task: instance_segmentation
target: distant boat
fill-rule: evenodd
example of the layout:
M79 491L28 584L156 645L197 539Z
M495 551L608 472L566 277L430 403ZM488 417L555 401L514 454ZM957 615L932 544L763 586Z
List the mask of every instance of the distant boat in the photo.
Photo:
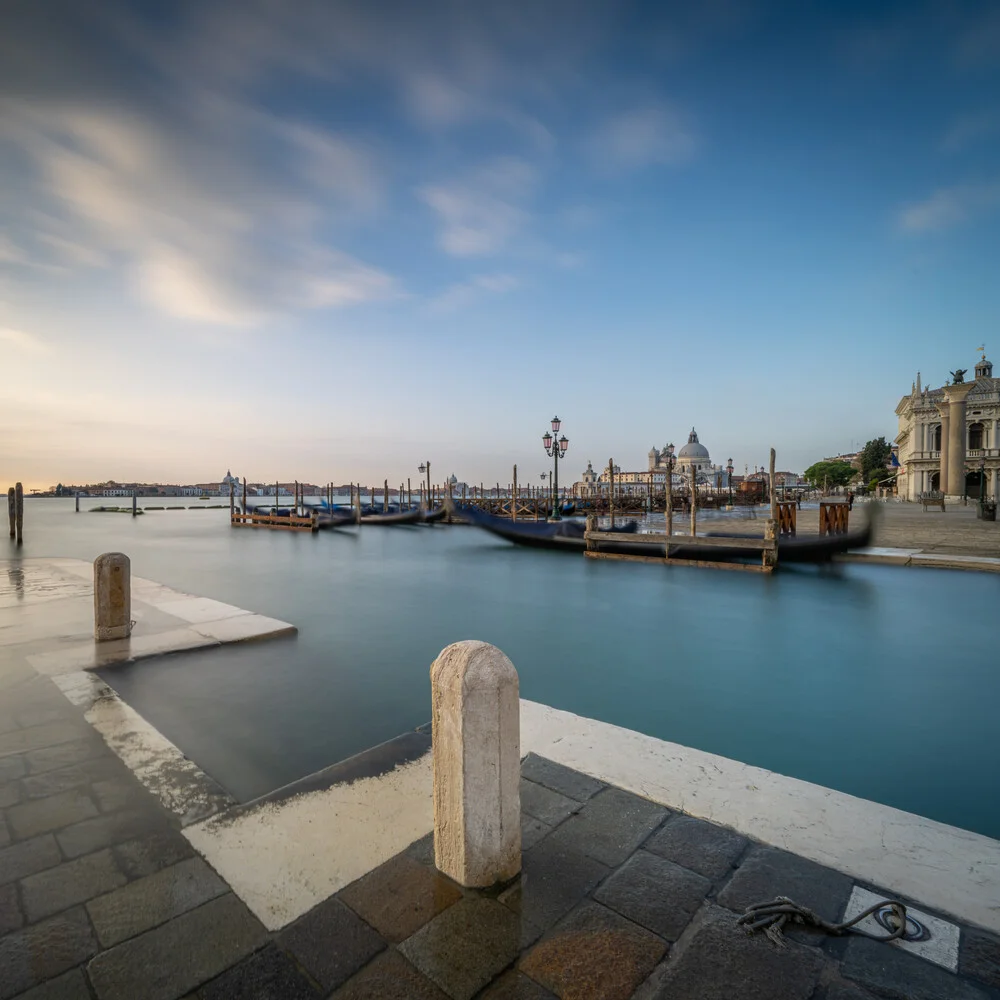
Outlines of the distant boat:
M210 495L206 493L202 493L198 498L200 500L207 500L212 499Z

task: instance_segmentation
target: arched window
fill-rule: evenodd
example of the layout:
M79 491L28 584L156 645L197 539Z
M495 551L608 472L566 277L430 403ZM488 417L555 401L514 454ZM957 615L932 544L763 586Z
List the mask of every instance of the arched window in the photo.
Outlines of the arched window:
M982 423L977 421L969 426L968 435L968 449L982 449L984 446L984 427Z
M941 447L941 425L939 424L935 426L933 433L933 450L940 451Z

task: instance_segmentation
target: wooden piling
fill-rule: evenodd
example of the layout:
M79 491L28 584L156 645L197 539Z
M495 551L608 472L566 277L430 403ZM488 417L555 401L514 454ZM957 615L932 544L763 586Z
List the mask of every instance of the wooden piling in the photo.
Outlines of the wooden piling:
M518 491L517 486L517 465L515 463L513 469L513 485L512 508L512 521L517 521L517 495Z
M229 495L230 503L230 509L231 521L235 511L235 496L234 485L231 480L229 484L230 496Z
M773 521L777 522L778 518L777 499L775 484L776 453L774 448L770 448L769 471L770 517Z
M77 492L75 495L75 512L79 512L79 504L80 494Z
M387 480L384 480L383 501L383 513L388 513L388 485Z
M609 463L608 467L609 473L609 503L610 525L612 532L615 526L614 501L614 465L613 458L609 458Z
M696 536L697 504L696 477L696 466L692 463L691 470L691 489L690 512L690 534L692 537Z
M133 517L137 516L137 492L133 487L132 494L132 515Z
M21 544L23 540L23 485L18 481L15 486L15 516L16 538L17 544Z
M666 474L665 491L665 531L667 536L668 544L673 532L672 490L672 464L668 459L668 466Z
M241 512L245 515L247 512L247 487L246 478L244 475L242 482L242 493Z
M16 535L16 516L15 512L16 508L15 491L15 487L9 487L8 492L9 536L14 539Z

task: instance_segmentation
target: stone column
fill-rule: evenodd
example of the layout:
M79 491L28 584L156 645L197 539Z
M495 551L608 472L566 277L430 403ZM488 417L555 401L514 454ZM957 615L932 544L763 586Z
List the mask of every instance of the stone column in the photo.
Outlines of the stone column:
M950 405L947 487L943 487L947 496L960 497L965 493L965 474L967 433L966 420L966 398L973 387L973 383L961 383L957 385L946 386L944 390L946 399Z
M514 878L521 869L519 706L518 676L512 662L497 648L485 642L469 640L446 646L431 666L434 824L435 863L438 869L465 887L485 887Z
M122 553L104 553L94 561L94 584L95 640L99 642L127 638L131 632L130 559Z
M941 421L940 473L939 480L939 488L942 493L948 493L949 436L950 428L950 407L946 399L937 406Z

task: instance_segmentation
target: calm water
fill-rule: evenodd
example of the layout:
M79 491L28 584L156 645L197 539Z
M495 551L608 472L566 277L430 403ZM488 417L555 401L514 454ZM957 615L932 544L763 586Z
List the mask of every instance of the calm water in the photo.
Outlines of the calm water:
M150 660L115 671L108 678L127 700L240 799L248 799L429 720L429 665L442 647L463 637L492 641L509 655L519 672L524 697L860 795L1000 838L1000 801L992 792L1000 746L995 618L1000 579L993 575L871 566L785 570L774 577L605 562L515 548L468 527L367 529L315 534L229 529L226 510L178 510L129 515L73 513L72 501L27 501L24 556L63 555L89 559L114 548L130 554L134 574L296 623L301 633L293 639Z

